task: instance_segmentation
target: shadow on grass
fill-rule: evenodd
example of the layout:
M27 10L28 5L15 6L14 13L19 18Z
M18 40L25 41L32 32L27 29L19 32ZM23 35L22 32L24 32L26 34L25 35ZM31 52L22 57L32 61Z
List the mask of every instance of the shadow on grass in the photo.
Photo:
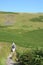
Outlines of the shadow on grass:
M35 22L43 22L43 16L41 16L34 18L30 19L30 21Z

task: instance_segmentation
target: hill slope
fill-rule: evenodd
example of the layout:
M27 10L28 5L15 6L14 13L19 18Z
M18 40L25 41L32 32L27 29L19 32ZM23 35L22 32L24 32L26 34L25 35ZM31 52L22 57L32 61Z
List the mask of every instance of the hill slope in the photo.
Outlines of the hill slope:
M43 44L43 13L19 13L5 12L0 12L0 41L3 42L12 42L12 39L17 45L25 47L30 47L28 46L33 47L38 47L39 46L40 47L41 46L42 48Z
M16 44L17 48L16 48L19 53L21 53L25 51L23 50L27 50L27 49L31 51L31 49L35 48L33 49L37 48L41 49L39 48L43 49L43 13L16 13L12 12L14 13L10 12L0 12L0 65L5 65L6 59L10 52L12 42L13 40ZM15 56L14 55L13 60L15 60ZM43 63L41 64L43 65ZM43 62L43 61L42 60L42 62Z

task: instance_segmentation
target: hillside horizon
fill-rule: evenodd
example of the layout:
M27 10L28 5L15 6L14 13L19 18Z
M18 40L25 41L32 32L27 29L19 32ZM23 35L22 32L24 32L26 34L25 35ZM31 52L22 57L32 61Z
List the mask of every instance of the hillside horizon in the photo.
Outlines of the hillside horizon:
M26 13L30 14L28 13L33 14L42 14L43 12L17 12L13 11L15 12L9 11L0 11L0 13Z

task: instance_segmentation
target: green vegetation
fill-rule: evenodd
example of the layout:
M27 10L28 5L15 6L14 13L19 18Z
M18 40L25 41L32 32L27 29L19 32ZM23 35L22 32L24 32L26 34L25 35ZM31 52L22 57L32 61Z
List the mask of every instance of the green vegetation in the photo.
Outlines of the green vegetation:
M18 55L18 60L20 63L20 65L41 65L42 60L40 55L39 55L34 52L38 52L36 51L32 51L34 50L28 51L28 50L23 53L24 54Z
M9 43L2 42L4 43L0 42L0 65L7 65L5 63L8 55L9 55L10 50L11 46Z
M31 60L33 64L33 58L34 58L36 59L34 60L38 59L38 63L39 61L40 58L42 59L41 61L41 65L43 65L43 12L41 15L41 13L37 14L39 13L34 14L36 13L32 14L33 13L21 13L7 12L0 12L0 65L5 65L5 61L10 51L12 42L14 41L15 42L17 46L17 50L15 51L19 52L20 56L20 57L18 56L20 59L21 60L21 55L23 59L23 63L24 61L24 57L26 60L26 57L29 61L30 64ZM37 49L38 47L39 49L42 48L42 50L35 50L34 53L32 54L30 51L34 52L33 51L35 49ZM27 52L25 52L23 55L24 50L28 51L27 50L27 49L30 50L29 53L31 54L27 54ZM39 65L37 64L36 63L36 62L35 60L35 64L36 65ZM26 53L27 56L24 56L25 54ZM35 52L36 56L34 56L34 54ZM40 55L40 57L39 59L39 57ZM28 56L28 59L27 57Z
M30 21L37 22L43 22L43 16L39 16L38 18L34 18L30 19Z
M0 14L18 14L20 13L12 12L7 12L3 11L5 12L1 11L0 10Z
M18 45L25 47L43 47L43 29L41 30L42 29L33 31L22 30L18 29L20 30L14 29L7 30L5 29L0 29L0 41L7 42L12 42L13 41ZM40 34L41 34L41 35L40 36Z

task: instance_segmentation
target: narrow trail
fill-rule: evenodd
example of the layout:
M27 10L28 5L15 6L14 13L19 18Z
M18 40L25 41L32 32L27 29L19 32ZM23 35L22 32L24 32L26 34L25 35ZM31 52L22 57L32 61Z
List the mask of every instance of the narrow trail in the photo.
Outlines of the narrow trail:
M6 65L20 65L20 63L18 62L14 62L12 59L13 54L12 53L8 55L10 56L8 56L6 61Z
M17 65L17 62L14 62L12 59L13 55L16 51L15 52L15 47L14 47L8 56L6 61L6 65ZM14 46L14 45L13 44L13 46Z

